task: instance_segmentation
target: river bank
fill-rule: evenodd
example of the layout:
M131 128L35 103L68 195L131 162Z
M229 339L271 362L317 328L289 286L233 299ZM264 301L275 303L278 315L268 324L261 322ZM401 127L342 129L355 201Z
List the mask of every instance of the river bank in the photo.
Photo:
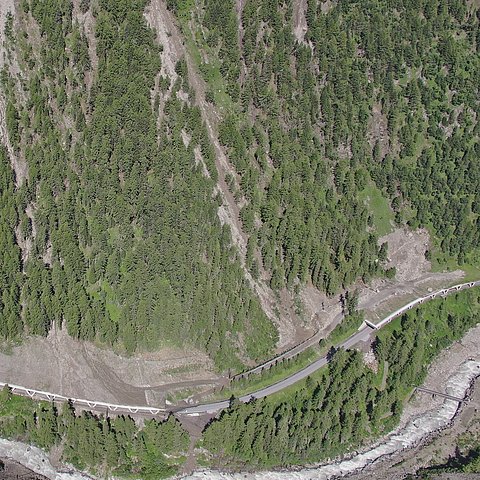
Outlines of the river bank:
M402 454L424 443L457 421L459 412L458 403L438 397L432 399L429 395L418 393L413 397L404 410L399 426L395 431L353 456L325 465L314 466L297 470L231 474L207 470L198 471L188 476L180 477L186 480L206 479L213 480L320 480L338 476L353 476L350 478L360 478L364 475L380 478L377 474L391 464L400 462ZM480 324L468 331L465 336L440 354L430 368L424 386L433 390L442 391L457 397L464 398L469 392L472 384L480 374ZM0 459L8 458L25 466L33 472L52 480L88 480L93 478L74 470L60 470L52 465L47 454L40 449L17 442L0 439Z
M4 439L0 439L0 460L12 467L12 461L23 466L30 472L26 478L57 480L92 480L92 477L68 467L60 468L52 463L48 455L41 449L19 442ZM2 477L0 471L0 478L11 479L15 479L15 476L6 476Z
M355 474L364 471L367 476L377 475L377 470L382 462L392 459L392 463L399 462L401 453L423 444L456 421L459 410L459 403L439 397L433 398L427 394L417 393L408 404L403 412L399 426L392 432L366 448L347 458L326 464L296 470L247 473L229 473L207 470L198 471L188 476L180 477L184 480L206 479L214 480L326 480L333 477L348 476L355 478ZM468 331L461 341L455 343L441 353L430 367L426 380L423 385L427 388L463 398L468 394L473 383L480 373L480 324Z
M26 480L47 480L47 478L41 475L35 473L17 462L10 460L6 459L2 459L0 462L0 480L15 480L19 479Z

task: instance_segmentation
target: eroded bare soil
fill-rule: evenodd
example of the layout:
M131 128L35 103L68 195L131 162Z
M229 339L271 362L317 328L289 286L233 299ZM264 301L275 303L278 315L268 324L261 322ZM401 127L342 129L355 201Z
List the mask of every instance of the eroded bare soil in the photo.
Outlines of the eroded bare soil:
M19 75L19 70L18 63L14 53L7 50L6 46L5 29L5 24L8 13L14 14L15 9L14 0L0 0L0 71L5 67L14 75ZM8 138L5 115L6 111L6 98L0 88L0 143L6 146L15 174L15 179L17 186L22 184L27 175L27 166L25 160L16 155Z
M127 359L108 350L99 348L88 342L79 342L72 339L63 331L53 330L47 338L29 338L21 345L0 352L0 377L2 381L37 389L50 391L68 396L117 403L163 405L167 393L204 386L206 390L223 384L224 379L215 374L211 360L204 354L192 348L181 349L165 348L156 353L139 355ZM359 308L364 309L367 317L373 320L382 318L387 314L412 299L425 294L431 289L436 289L461 281L462 272L438 273L428 272L429 264L422 260L427 243L424 232L404 234L402 230L398 230L387 239L393 243L389 254L392 261L396 261L400 272L412 275L410 280L375 280L371 286L359 285ZM343 318L338 295L331 300L311 287L307 287L302 294L309 317L308 328L304 328L305 333L320 330L325 335Z
M48 338L29 338L22 345L0 351L0 380L33 388L51 391L68 396L118 403L161 405L167 392L202 386L208 388L222 384L222 379L213 370L213 365L206 355L191 348L181 349L165 348L154 354L124 358L86 342L76 342L63 332L54 329ZM359 290L359 308L364 309L368 318L375 320L429 290L457 283L463 272L431 273L429 263L424 256L429 244L428 234L424 231L409 232L399 228L379 241L388 241L390 264L397 267L397 278L393 280L376 280L369 286L359 283L350 288ZM189 82L194 91L212 142L215 147L220 180L217 187L223 196L223 204L218 213L221 221L230 225L234 241L241 252L245 251L246 240L238 214L238 208L225 182L225 176L232 169L218 140L217 133L218 114L205 101L205 85L181 39L181 34L163 0L152 0L145 13L148 22L156 30L159 42L163 45L161 74L176 79L175 63L185 55L189 69ZM265 281L255 282L245 268L245 273L262 302L265 312L275 321L280 333L279 351L283 351L320 330L325 336L343 318L339 296L328 298L310 285L302 289L301 297L304 307L304 323L294 314L295 306L290 293L286 291L281 292L279 302ZM93 22L88 13L80 16L77 0L74 11L89 37L89 49L94 49ZM14 8L14 0L0 0L0 37L3 33L3 23L7 11ZM303 28L305 2L298 2L295 8L298 26ZM0 91L0 141L8 141L2 114L2 97ZM12 162L18 179L27 174L13 157ZM5 53L4 47L1 52L0 67ZM236 3L241 12L242 1ZM280 305L280 316L275 310Z
M114 403L141 405L162 405L167 393L175 390L204 385L210 387L220 381L220 377L214 373L212 361L204 354L193 348L180 349L166 348L158 352L125 357L120 356L109 350L100 348L88 342L81 342L71 339L64 330L53 330L47 338L30 338L20 345L0 352L0 378L5 382L57 393L70 397L90 399Z
M389 261L387 267L396 266L397 274L394 279L375 279L368 285L359 282L348 289L351 293L357 289L359 296L358 308L364 310L367 318L374 321L382 319L388 314L413 299L426 294L427 292L460 282L464 274L461 270L450 272L431 272L431 264L425 259L425 253L430 244L428 233L420 229L414 232L399 228L378 240L380 244L388 242L388 253ZM302 290L301 297L304 307L306 327L314 331L321 330L328 334L343 317L340 299L340 294L330 298L310 285Z
M305 34L307 31L307 22L305 14L307 6L307 0L297 0L294 4L293 10L294 18L294 35L298 42L303 43L304 41Z
M215 160L218 173L218 181L215 192L221 195L222 203L217 212L220 222L229 225L233 242L239 251L241 264L246 278L257 295L267 316L276 324L279 334L278 348L283 349L302 340L302 330L301 325L294 321L295 317L294 311L291 307L291 301L283 302L278 302L275 295L266 281L268 277L260 266L261 279L255 280L245 266L245 256L248 237L244 231L239 214L240 210L226 182L227 173L239 183L239 178L235 170L229 161L218 139L218 125L222 115L217 109L205 100L206 84L199 73L192 57L182 40L182 35L172 15L167 9L164 0L152 0L145 13L146 18L150 26L156 31L158 41L163 46L162 61L162 68L173 80L177 77L173 67L180 58L184 57L188 67L188 81L195 94L195 101L199 108L210 140L215 150ZM238 2L237 7L239 15L243 6L242 2Z

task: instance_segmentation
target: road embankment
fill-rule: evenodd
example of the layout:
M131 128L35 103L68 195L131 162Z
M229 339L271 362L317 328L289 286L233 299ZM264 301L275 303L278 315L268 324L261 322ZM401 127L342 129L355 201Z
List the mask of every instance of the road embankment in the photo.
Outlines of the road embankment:
M201 470L183 478L183 480L197 480L202 479L221 480L326 480L333 477L344 476L365 470L375 474L377 463L397 455L424 442L456 421L459 406L458 402L438 397L434 399L425 394L417 393L411 404L406 407L399 426L396 430L358 453L347 458L326 464L294 470L234 474L208 470ZM461 341L454 344L443 352L432 365L424 385L429 388L460 398L466 398L474 381L480 376L480 345L478 341L480 334L480 326L478 325L468 332Z

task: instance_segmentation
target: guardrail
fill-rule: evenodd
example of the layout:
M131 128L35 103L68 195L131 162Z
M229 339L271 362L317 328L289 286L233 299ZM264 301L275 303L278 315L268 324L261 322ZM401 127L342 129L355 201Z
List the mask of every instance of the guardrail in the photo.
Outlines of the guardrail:
M165 414L172 410L158 407L140 406L122 405L84 399L74 398L69 398L65 396L49 392L37 390L21 386L0 382L0 387L9 387L13 393L29 397L33 399L64 403L69 401L76 406L82 406L94 411L103 413L102 409L117 413L125 413L156 416L154 415ZM439 296L445 296L455 291L480 286L480 280L478 280L449 287L416 299L392 313L374 326L378 329L397 317L416 306ZM274 359L270 360L259 366L255 367L256 370L278 360L278 356ZM298 347L311 340L315 335L286 351L288 352ZM247 371L243 373L238 375L246 375Z
M461 284L455 285L451 287L439 290L435 292L422 297L416 299L384 318L380 323L376 324L377 329L382 327L389 322L414 307L434 298L441 296L445 296L455 291L459 291L463 289L471 288L476 286L480 286L480 280Z
M366 323L356 332L334 348L350 348L360 340L358 339L352 343L352 339L356 337L363 332L369 327L373 329L380 328L395 318L401 315L415 306L438 296L446 296L450 293L464 289L480 286L480 280L457 285L428 294L413 301L398 309L376 325L371 322ZM316 359L306 367L275 383L261 389L244 395L238 398L241 402L247 402L252 398L259 398L277 392L310 375L328 362L327 356ZM184 408L177 413L196 416L205 413L210 413L217 412L228 407L230 401L226 400L219 401L206 404L198 404ZM261 397L256 397L259 393L269 389L273 386L283 384L281 388L276 389L270 393L264 394L262 393ZM298 378L292 383L287 381L294 376ZM321 360L327 360L324 363L320 364ZM315 364L317 365L314 369L310 368Z
M243 378L255 373L261 373L263 369L270 367L274 365L278 362L292 357L287 356L294 350L303 346L304 345L311 346L307 344L312 341L321 331L317 331L309 337L301 342L285 350L278 354L274 357L251 369L237 374L231 377L231 380L235 380ZM296 356L304 350L300 350L299 352L293 354L292 356Z
M153 416L166 413L167 409L145 406L137 406L114 404L98 401L75 398L69 398L65 396L49 392L37 390L16 385L0 382L0 387L8 387L15 394L29 397L38 400L44 400L52 402L62 402L60 403L70 402L75 406L82 406L94 411L100 411L103 409L113 412L120 413L143 414L151 414Z
M445 295L454 291L458 291L462 289L480 285L480 281L474 281L461 284L446 288L417 299L402 307L385 318L378 325L370 321L365 321L366 325L376 329L380 328L384 325L407 311L417 305L441 295ZM320 331L318 331L298 344L293 346L286 350L280 353L274 357L251 369L237 374L231 377L231 380L236 380L246 378L253 374L261 373L265 369L270 367L282 361L296 356L303 351L302 349L294 354L288 355L294 350L300 348L303 346L307 347L311 346L311 342L319 335Z

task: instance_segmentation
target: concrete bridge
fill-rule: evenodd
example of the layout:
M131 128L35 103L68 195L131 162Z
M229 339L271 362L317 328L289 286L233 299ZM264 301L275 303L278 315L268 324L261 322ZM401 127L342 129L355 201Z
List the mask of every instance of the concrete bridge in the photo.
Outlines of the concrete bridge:
M151 416L166 415L168 411L166 409L147 406L135 406L114 404L98 401L75 398L69 398L65 396L49 392L37 390L21 386L0 382L0 388L9 387L12 393L32 398L32 399L60 403L71 402L74 407L83 407L96 412L105 413L109 412L117 414L132 414L145 416Z

